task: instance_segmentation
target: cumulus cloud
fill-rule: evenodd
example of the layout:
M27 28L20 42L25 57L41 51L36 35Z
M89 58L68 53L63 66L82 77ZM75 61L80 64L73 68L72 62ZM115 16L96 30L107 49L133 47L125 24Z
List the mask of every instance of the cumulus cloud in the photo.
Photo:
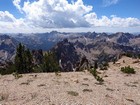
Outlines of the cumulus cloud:
M24 32L25 29L31 29L30 25L27 24L29 23L26 23L24 19L20 18L21 19L17 19L11 14L7 11L0 11L0 33L4 33L15 32Z
M24 4L22 8L20 5L20 0L14 0L13 2L16 7L21 11L25 13L26 17L26 20L30 22L30 24L35 25L33 26L40 27L38 26L45 28L58 28L81 27L88 27L89 25L90 24L86 21L85 20L83 16L91 11L92 11L92 6L84 5L83 1L81 0L77 0L76 2L68 3L68 1L66 0L40 0L32 2L32 3L28 1L24 2Z
M116 17L118 16L113 15L109 17L105 16L103 16L100 18L98 18L97 14L93 11L93 7L89 5L83 4L85 3L81 0L77 0L70 3L66 0L35 0L31 2L30 1L32 0L27 0L21 3L21 0L13 0L13 3L17 9L18 10L24 15L24 18L16 19L12 14L7 11L0 11L0 31L6 32L6 30L8 31L12 30L12 32L43 32L46 30L54 30L52 29L67 30L72 29L72 31L75 29L81 29L90 28L92 31L92 28L97 29L96 27L104 27L105 29L114 27L120 29L120 27L126 28L135 27L140 27L140 21L139 19L130 17L126 18ZM114 4L118 2L118 0L103 0L110 4ZM106 1L111 1L109 2Z
M4 11L0 11L0 21L7 22L14 22L16 19L14 16L7 11L2 12Z
M94 26L98 26L99 27L103 26L110 27L131 27L140 26L140 20L139 19L130 17L126 18L121 18L114 15L110 16L110 18L109 18L105 16L103 16L100 18L97 17L96 13L92 13L85 15L85 17L86 21L93 25Z
M105 7L116 4L120 1L118 0L103 0L103 6Z

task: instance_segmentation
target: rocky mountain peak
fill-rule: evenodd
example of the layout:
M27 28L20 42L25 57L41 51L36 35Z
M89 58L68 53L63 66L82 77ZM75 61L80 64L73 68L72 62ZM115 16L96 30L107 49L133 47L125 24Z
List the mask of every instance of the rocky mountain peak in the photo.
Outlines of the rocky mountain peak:
M9 36L4 34L5 35L0 35L0 64L6 63L5 62L13 59L14 57L16 47L18 43L18 41L17 41L13 38Z
M79 61L79 55L78 55L74 46L73 43L69 42L68 43L68 39L64 39L64 40L58 43L52 50L52 51L56 53L58 61L59 61L59 64L61 61L62 69L62 70L67 71L73 71L74 67L75 68L77 61Z

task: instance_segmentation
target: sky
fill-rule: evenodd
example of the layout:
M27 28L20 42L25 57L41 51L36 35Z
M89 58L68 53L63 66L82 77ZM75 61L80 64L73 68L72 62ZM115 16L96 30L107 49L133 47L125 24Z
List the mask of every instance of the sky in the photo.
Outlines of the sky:
M140 0L0 0L0 33L34 33L38 32L39 33L51 31L56 30L56 31L65 32L87 32L89 31L94 32L92 31L101 32L140 32L140 14L139 12L140 8L139 3L140 5Z

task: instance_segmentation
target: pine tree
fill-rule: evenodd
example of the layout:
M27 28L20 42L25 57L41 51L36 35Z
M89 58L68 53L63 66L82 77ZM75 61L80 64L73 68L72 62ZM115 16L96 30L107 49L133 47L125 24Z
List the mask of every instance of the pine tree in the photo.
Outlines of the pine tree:
M29 50L29 49L26 50L24 45L23 45L20 43L17 48L16 52L15 61L15 72L20 73L26 73L31 72L32 68L32 55Z
M42 67L43 71L44 72L56 72L60 70L59 66L59 62L58 64L55 54L56 53L49 52L44 55L44 59L43 68Z
M24 69L23 62L23 56L24 48L21 43L20 43L17 48L16 51L15 62L16 72L21 73L23 72L23 67Z
M32 72L33 63L32 65L33 58L31 53L29 49L28 49L24 52L27 52L24 54L26 54L25 58L26 56L26 69L27 71L25 72Z

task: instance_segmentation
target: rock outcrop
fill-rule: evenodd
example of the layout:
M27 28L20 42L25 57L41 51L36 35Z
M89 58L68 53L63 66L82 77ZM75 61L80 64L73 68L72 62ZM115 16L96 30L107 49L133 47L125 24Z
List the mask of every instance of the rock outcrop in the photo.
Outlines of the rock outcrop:
M14 58L15 53L17 45L18 45L18 41L17 41L13 38L7 35L0 35L0 65L2 65L6 63L4 62L12 61Z
M76 66L80 60L80 57L77 53L75 48L73 44L67 41L69 40L66 39L62 41L57 44L51 51L55 52L61 68L63 72L64 71L73 71L76 67Z

